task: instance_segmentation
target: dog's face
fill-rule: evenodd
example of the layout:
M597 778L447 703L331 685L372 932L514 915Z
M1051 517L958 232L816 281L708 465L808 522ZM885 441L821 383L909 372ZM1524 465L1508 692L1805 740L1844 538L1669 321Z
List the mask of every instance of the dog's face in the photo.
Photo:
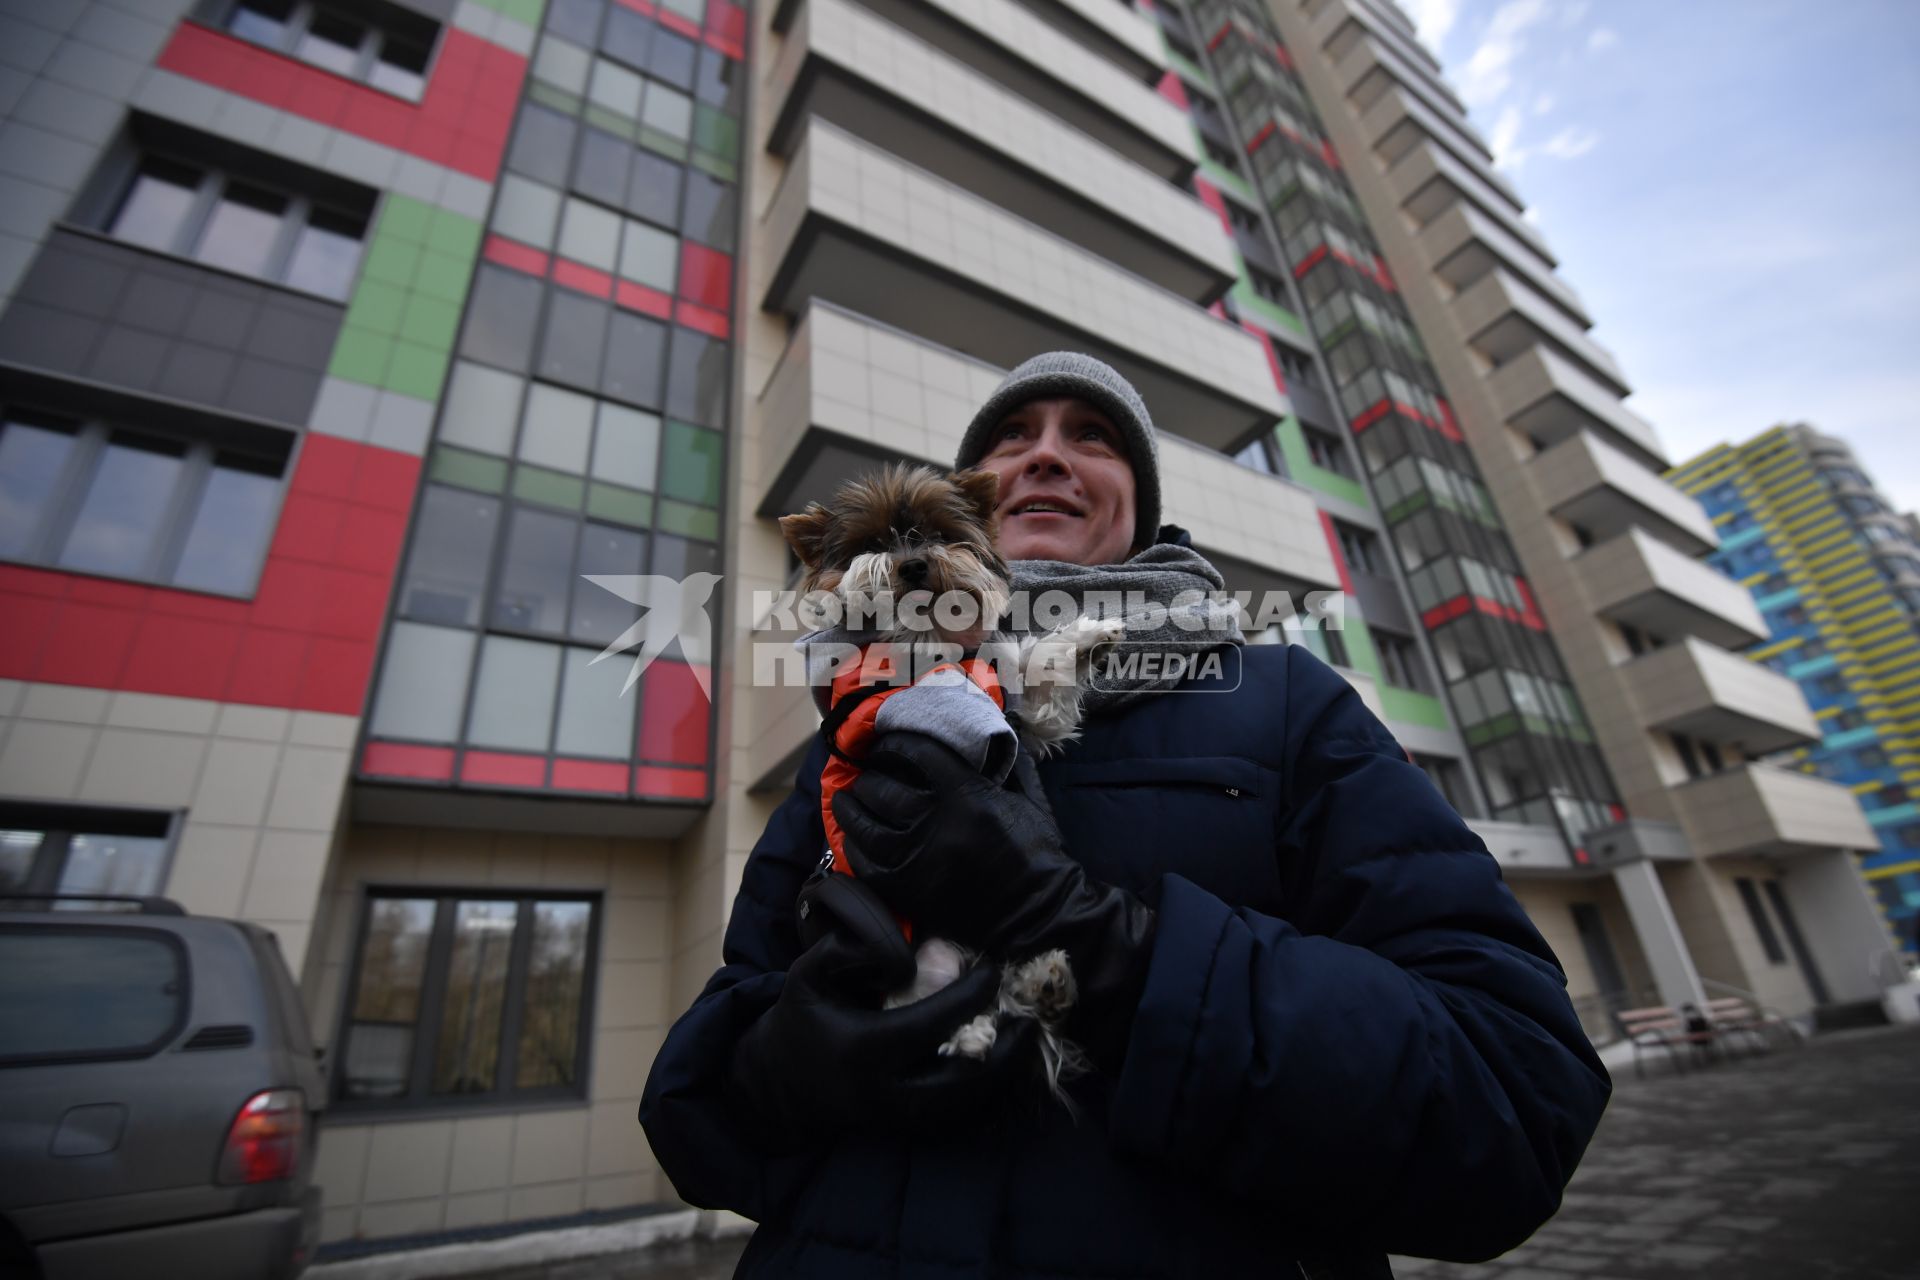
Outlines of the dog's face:
M976 469L944 475L930 468L891 464L876 474L849 481L827 506L812 503L805 512L780 519L781 531L807 569L800 591L826 591L851 601L857 594L890 610L894 625L880 628L883 640L904 643L937 641L969 648L977 645L1008 605L1007 567L995 549L998 477Z

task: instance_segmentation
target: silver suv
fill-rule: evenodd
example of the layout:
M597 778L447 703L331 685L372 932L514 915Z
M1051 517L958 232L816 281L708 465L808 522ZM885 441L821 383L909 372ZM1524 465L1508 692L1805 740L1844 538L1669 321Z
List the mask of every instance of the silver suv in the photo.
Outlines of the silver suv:
M0 899L0 1275L59 1280L134 1276L202 1280L291 1280L303 1271L317 1238L320 1192L311 1183L319 1111L327 1096L298 993L271 933L252 924L190 915L163 899Z

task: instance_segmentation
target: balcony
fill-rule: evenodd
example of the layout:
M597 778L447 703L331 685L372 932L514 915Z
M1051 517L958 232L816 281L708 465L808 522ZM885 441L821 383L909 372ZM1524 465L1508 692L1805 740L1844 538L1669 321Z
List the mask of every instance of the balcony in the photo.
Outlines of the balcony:
M1313 496L1293 482L1243 467L1225 455L1162 433L1159 440L1165 520L1189 529L1195 545L1226 577L1228 590L1275 591L1339 590L1341 582Z
M1616 397L1625 397L1631 390L1611 355L1590 338L1583 327L1561 312L1548 298L1514 276L1497 269L1451 299L1451 310L1456 323L1473 347L1497 365L1511 361L1533 347L1546 343L1578 370Z
M1714 527L1698 503L1634 459L1593 433L1583 430L1534 457L1527 465L1537 492L1551 515L1582 527L1597 541L1607 541L1636 526L1645 527L1670 544L1698 557L1719 545Z
M758 232L775 267L762 306L795 317L818 298L1002 369L1041 351L1083 350L1111 364L1137 387L1157 420L1209 448L1230 447L1287 414L1259 340L1145 280L823 121L808 122Z
M1559 877L1592 875L1591 869L1576 863L1558 827L1469 817L1467 824L1482 840L1501 867L1503 875L1509 878L1530 876Z
M1458 290L1464 290L1497 268L1504 268L1532 285L1582 326L1592 322L1577 294L1553 272L1551 264L1472 204L1461 202L1429 223L1417 236L1435 273Z
M1163 46L1155 23L1130 7L1110 0L1025 0L1024 7L1053 27L1115 64L1134 79L1152 85L1168 70Z
M1520 217L1520 212L1502 193L1430 138L1410 147L1385 175L1401 204L1421 228L1464 199L1495 219L1496 223L1549 264L1558 264L1542 237Z
M1571 561L1595 613L1671 640L1694 634L1724 648L1736 648L1765 638L1769 631L1746 590L1711 567L1676 550L1636 528L1612 540L1586 550Z
M875 13L1165 180L1184 181L1197 165L1197 153L1186 113L1151 88L1012 0L863 0ZM804 0L781 0L773 19L774 30L784 33Z
M806 0L793 16L769 88L780 105L769 148L785 155L798 145L810 116L823 119L916 165L1201 306L1208 305L1234 283L1239 269L1218 216L1196 199L959 61L848 0Z
M1546 445L1558 444L1582 430L1592 430L1651 470L1665 471L1669 464L1651 426L1621 403L1617 396L1549 347L1535 346L1484 376L1486 387L1507 423Z
M948 467L973 412L1002 378L1002 370L828 305L810 306L761 396L761 449L750 463L749 483L765 482L756 510L764 516L779 515L825 499L849 476L886 460L898 459ZM1189 529L1197 548L1221 569L1230 590L1291 592L1339 589L1339 579L1312 496L1291 482L1241 467L1228 457L1163 433L1160 437L1164 517Z
M1752 764L1675 786L1670 793L1696 852L1703 857L1768 855L1787 856L1840 848L1862 851L1878 848L1878 841L1852 793L1844 786L1812 776L1761 764Z
M1795 682L1756 663L1690 636L1678 642L1635 658L1620 668L1630 699L1645 727L1737 747L1750 758L1818 740L1821 733Z
M1512 185L1493 168L1491 154L1462 116L1438 111L1397 83L1378 96L1359 119L1362 132L1385 167L1390 167L1423 140L1435 141L1517 208L1523 203Z

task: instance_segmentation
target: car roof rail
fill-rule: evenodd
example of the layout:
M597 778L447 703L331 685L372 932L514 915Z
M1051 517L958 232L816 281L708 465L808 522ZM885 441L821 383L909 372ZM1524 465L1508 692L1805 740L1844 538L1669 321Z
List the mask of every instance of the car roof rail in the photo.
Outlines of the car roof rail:
M54 903L73 902L105 902L131 904L139 915L182 916L189 914L182 905L165 897L133 895L61 893L47 894L18 893L2 893L0 897L0 909L11 903L22 902L40 904L39 909L51 911Z

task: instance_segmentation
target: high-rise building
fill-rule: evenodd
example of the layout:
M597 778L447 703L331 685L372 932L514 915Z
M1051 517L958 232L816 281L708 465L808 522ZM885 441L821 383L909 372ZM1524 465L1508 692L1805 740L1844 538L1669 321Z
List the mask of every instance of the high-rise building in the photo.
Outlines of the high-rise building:
M1920 811L1911 797L1920 791L1920 546L1911 514L1897 515L1845 442L1801 423L1772 428L1739 445L1720 445L1675 468L1670 478L1700 501L1722 535L1708 562L1749 588L1769 631L1746 655L1797 682L1819 722L1820 738L1783 753L1784 762L1852 789L1877 837L1876 848L1863 851L1862 870L1895 940L1910 950L1920 949Z
M1346 592L1345 629L1279 616L1256 639L1305 643L1340 668L1477 831L1558 953L1596 1038L1615 1008L1743 989L1788 1012L1871 993L1865 953L1881 928L1853 860L1878 842L1846 786L1757 761L1820 735L1793 680L1727 651L1767 636L1746 591L1696 558L1720 542L1702 509L1659 476L1667 460L1519 202L1401 14L1382 0L866 0L362 0L81 0L9 6L0 33L0 389L1 887L152 894L270 925L298 976L334 1081L320 1154L327 1240L399 1237L668 1199L633 1112L662 1031L711 974L741 866L816 729L807 691L762 679L791 565L774 520L880 459L944 462L1004 368L1047 348L1092 351L1133 381L1162 429L1165 508L1241 592Z

